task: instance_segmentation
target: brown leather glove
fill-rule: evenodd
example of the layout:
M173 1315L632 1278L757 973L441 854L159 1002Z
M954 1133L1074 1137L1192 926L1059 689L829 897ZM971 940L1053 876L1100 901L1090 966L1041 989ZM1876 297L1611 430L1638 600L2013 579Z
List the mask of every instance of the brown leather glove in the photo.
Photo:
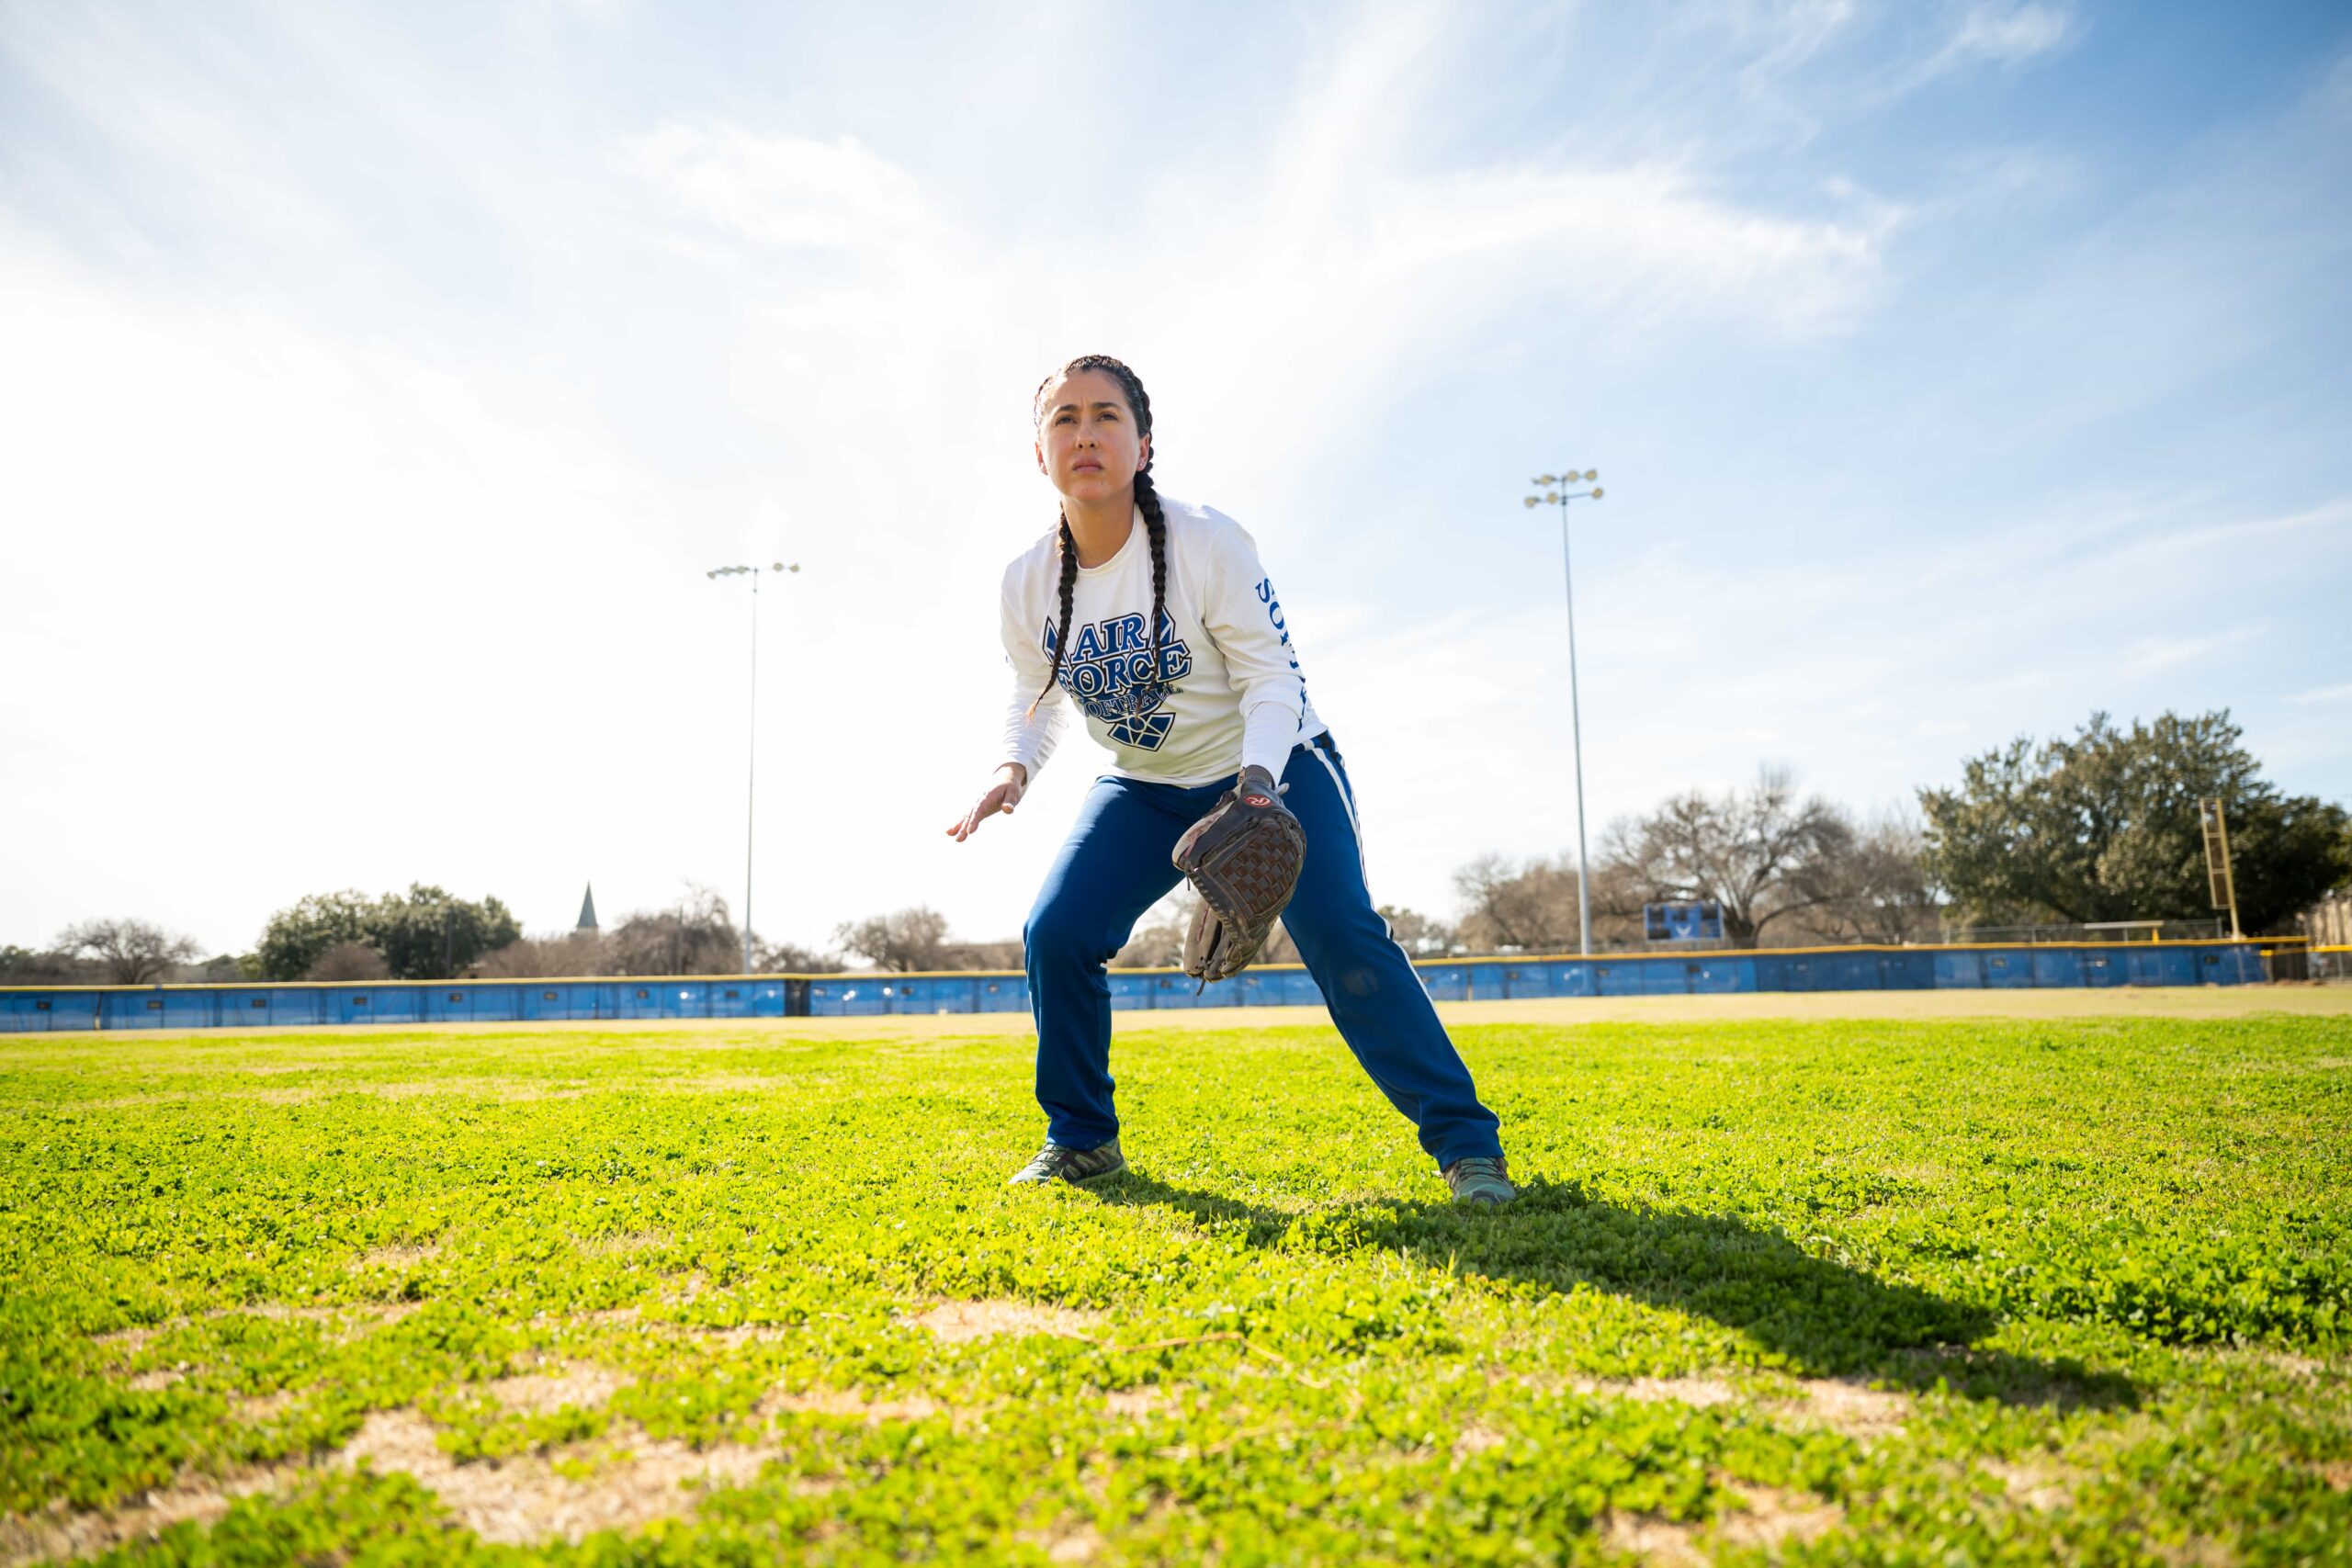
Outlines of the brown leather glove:
M1206 983L1238 975L1257 956L1295 890L1304 862L1306 842L1301 823L1281 801L1282 788L1262 767L1244 768L1236 784L1177 843L1171 857L1204 901L1186 936L1183 964L1185 973Z

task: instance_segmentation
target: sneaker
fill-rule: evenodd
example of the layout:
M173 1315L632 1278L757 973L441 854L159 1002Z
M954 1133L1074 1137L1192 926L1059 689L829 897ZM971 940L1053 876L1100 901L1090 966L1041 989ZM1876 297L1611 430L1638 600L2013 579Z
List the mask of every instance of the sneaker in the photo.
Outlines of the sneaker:
M1078 1150L1048 1142L1026 1166L1008 1180L1007 1185L1047 1184L1057 1178L1077 1184L1115 1175L1126 1168L1116 1137L1091 1150Z
M1444 1168L1442 1173L1456 1203L1494 1207L1512 1201L1519 1194L1508 1177L1505 1157L1469 1156L1458 1160Z

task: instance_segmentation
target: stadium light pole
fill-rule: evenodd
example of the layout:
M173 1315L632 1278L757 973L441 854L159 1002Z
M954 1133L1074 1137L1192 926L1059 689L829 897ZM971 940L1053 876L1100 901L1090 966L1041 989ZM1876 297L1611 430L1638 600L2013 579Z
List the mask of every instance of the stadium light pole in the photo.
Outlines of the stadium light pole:
M756 698L759 568L744 564L709 570L706 574L708 580L748 575L752 580L752 630L750 661L750 721L747 743L746 882L743 915L741 965L745 976L752 971L752 851L755 813L756 722L757 715ZM798 573L799 564L775 562L767 569L771 571Z
M1581 474L1572 469L1561 475L1544 474L1530 480L1543 491L1524 497L1524 505L1531 510L1540 504L1553 504L1560 508L1570 670L1572 731L1577 802L1579 883L1579 926L1580 953L1589 958L1591 952L1589 858L1587 851L1585 796L1581 758L1580 714L1574 630L1572 567L1569 561L1568 502L1576 499L1600 499L1604 492L1596 485L1588 490L1569 490L1571 484L1591 485L1599 477L1597 469L1585 469Z

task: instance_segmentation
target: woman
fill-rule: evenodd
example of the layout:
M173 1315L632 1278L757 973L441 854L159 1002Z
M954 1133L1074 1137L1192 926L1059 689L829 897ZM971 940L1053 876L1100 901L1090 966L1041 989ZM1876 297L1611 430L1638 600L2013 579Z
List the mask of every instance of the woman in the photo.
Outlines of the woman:
M1086 355L1042 384L1033 406L1037 464L1061 495L1057 526L1009 566L1002 585L1002 639L1016 676L995 781L948 833L962 842L993 814L1010 814L1053 749L1067 693L1117 765L1095 783L1024 928L1027 973L1037 1033L1036 1095L1049 1120L1046 1145L1011 1184L1093 1180L1124 1170L1108 1063L1112 1015L1104 964L1125 942L1136 919L1177 883L1172 846L1241 776L1280 784L1306 837L1306 863L1283 920L1344 1038L1375 1084L1414 1124L1458 1201L1493 1205L1515 1197L1498 1138L1498 1119L1483 1106L1419 980L1366 891L1353 796L1339 750L1309 701L1279 604L1248 533L1220 513L1159 497L1152 480L1152 415L1140 378L1117 359Z

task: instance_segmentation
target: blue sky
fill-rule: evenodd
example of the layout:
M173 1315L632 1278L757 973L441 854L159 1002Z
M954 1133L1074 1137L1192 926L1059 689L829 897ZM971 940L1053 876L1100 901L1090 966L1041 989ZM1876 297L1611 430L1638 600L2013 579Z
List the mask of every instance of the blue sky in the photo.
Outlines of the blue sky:
M939 831L988 774L1004 672L993 637L996 574L1052 516L1027 450L1027 391L1070 353L1117 352L1153 389L1164 488L1249 524L1281 588L1311 682L1363 787L1375 895L1447 913L1453 868L1479 852L1557 852L1573 836L1557 520L1520 506L1532 473L1594 465L1609 495L1573 516L1593 824L1774 761L1864 810L1896 805L2012 735L2227 705L2284 787L2352 796L2352 14L2336 6L1869 5L853 7L67 6L0 9L0 942L43 942L71 919L137 913L232 951L301 893L425 880L507 898L534 930L567 925L591 876L607 916L741 879L747 604L704 569L744 558L802 561L763 610L759 925L806 943L855 915L922 901L971 938L1011 936L1092 769L1067 748L1018 816L956 847Z

